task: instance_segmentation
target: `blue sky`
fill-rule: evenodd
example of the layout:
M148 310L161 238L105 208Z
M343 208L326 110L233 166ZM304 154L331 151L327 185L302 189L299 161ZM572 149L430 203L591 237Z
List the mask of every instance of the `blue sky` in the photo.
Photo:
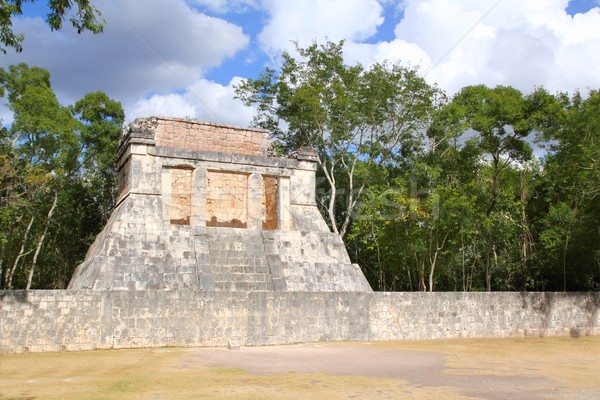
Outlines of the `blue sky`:
M254 112L233 99L233 85L242 79L255 77L266 67L277 67L281 51L293 51L292 40L298 40L302 46L315 42L346 40L345 55L347 62L368 65L385 59L411 66L418 66L429 82L437 84L450 95L469 84L510 85L527 92L541 85L553 92L583 90L600 87L600 13L597 0L193 0L91 0L103 13L106 23L105 34L95 36L90 34L77 35L70 27L51 34L43 20L47 12L44 1L24 5L25 15L15 20L15 30L26 35L23 54L0 55L0 67L22 62L48 69L51 73L53 87L63 104L71 104L88 92L100 90L123 103L128 119L140 116L157 115L183 116L238 125L248 125ZM4 122L10 122L10 113L4 108L0 114Z
M567 11L570 15L574 15L578 13L586 13L591 9L598 6L598 0L578 0L569 2L567 7Z

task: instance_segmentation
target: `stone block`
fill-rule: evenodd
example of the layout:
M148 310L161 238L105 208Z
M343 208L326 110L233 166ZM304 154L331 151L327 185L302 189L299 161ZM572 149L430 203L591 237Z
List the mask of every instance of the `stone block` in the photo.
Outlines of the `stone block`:
M341 239L332 237L315 204L315 180L316 160L313 152L303 148L295 160L268 156L269 147L268 132L174 118L155 117L134 121L128 129L119 148L120 202L106 227L90 250L84 263L78 267L69 288L120 289L132 290L147 289L213 289L246 290L357 291L370 290L360 270L351 265ZM234 282L214 280L217 272L247 274L244 280L229 276ZM207 264L214 268L208 274Z

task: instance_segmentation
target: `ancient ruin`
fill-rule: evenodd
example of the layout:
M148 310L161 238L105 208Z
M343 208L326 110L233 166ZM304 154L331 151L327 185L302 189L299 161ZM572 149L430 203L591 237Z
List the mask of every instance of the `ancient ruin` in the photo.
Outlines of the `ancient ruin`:
M178 346L260 346L325 341L355 340L359 341L456 338L541 336L579 336L600 334L600 293L460 292L372 292L357 264L352 264L340 238L329 230L315 204L315 152L305 148L292 158L272 157L267 132L171 118L156 117L136 120L124 133L119 152L120 193L117 206L106 227L90 249L85 262L78 267L68 290L0 291L0 354L51 351Z
M359 292L372 291L358 265L352 263L340 238L329 230L317 207L315 196L316 153L311 149L301 149L292 157L285 158L272 156L269 132L175 118L154 117L136 120L125 130L120 144L118 158L119 191L118 204L107 225L88 252L85 262L78 267L68 289L134 290L273 291Z

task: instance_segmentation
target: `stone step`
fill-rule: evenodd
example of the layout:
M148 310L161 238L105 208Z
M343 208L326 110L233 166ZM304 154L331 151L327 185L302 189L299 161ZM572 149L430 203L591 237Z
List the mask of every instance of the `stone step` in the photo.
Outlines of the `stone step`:
M222 231L208 235L208 250L215 290L222 291L274 291L273 283L264 245L262 235L252 234L248 231L243 234L232 232L231 234Z
M209 235L208 237L209 249L216 249L239 250L246 249L263 249L263 240L262 236L258 235Z
M245 265L212 265L212 272L216 274L247 273L270 274L270 268L267 266L262 267Z
M244 282L248 283L257 282L272 282L271 274L259 273L213 273L214 280L216 284L223 282Z
M268 268L268 264L265 258L260 259L240 258L217 258L211 257L210 261L213 268L228 267L239 267L262 268Z
M236 282L228 281L226 282L215 282L215 291L248 291L246 292L255 291L273 291L273 282Z
M239 241L229 241L209 240L208 243L210 251L218 250L239 251L264 251L264 245L262 241L258 242L252 241L253 242Z
M264 250L208 250L211 257L216 259L220 258L237 259L264 259L266 255L265 254Z

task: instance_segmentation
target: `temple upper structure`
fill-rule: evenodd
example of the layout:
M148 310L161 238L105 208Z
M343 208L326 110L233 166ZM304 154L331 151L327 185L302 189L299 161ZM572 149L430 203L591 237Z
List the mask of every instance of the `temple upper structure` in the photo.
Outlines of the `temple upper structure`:
M69 289L131 290L280 291L372 291L358 265L352 263L341 239L330 231L316 205L315 194L316 153L311 149L303 148L292 157L276 157L271 154L271 142L267 131L228 126L177 118L153 117L135 120L124 131L119 148L118 159L119 192L117 205L106 226L89 250L84 262L78 266L69 285Z

